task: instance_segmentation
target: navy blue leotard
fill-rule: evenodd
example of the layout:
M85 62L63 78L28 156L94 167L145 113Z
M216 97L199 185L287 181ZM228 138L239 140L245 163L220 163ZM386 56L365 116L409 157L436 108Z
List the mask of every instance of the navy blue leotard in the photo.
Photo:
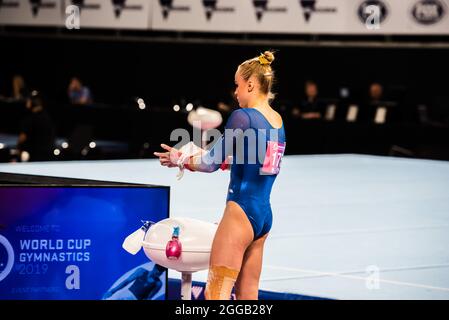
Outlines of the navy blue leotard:
M198 166L198 170L208 172L216 171L228 156L232 156L232 160L229 186L228 190L227 201L234 201L242 208L251 223L254 233L254 239L258 239L270 231L272 223L272 212L270 202L270 194L275 180L279 171L281 159L284 153L286 141L284 127L274 129L261 112L253 108L245 108L234 111L231 115L225 127L225 132L202 157L201 162Z

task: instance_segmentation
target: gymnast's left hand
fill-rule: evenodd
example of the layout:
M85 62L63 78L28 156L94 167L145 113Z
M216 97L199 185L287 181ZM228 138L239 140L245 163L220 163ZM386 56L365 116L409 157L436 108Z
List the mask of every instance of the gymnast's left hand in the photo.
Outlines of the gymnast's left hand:
M161 144L161 147L167 152L154 152L154 155L158 157L160 162L162 166L166 166L170 168L177 167L178 167L178 162L180 155L181 157L181 152L179 152L179 150L164 144Z

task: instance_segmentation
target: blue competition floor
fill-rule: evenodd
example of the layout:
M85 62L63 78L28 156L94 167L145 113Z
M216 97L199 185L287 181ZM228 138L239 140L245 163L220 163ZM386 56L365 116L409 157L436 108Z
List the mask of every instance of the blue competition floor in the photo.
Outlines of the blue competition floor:
M274 219L271 234L266 244L260 289L271 291L293 293L308 296L341 299L449 299L449 162L445 162L355 155L322 155L318 156L287 156L283 161L283 167L273 190L272 201ZM157 160L129 160L123 161L65 162L16 164L0 164L0 171L115 181L171 185L171 216L186 216L213 222L219 222L223 209L229 173L219 172L212 175L187 172L181 181L176 180L176 169L161 168ZM205 282L207 272L199 272L193 275L193 281ZM169 273L170 278L180 278L180 274L174 271Z

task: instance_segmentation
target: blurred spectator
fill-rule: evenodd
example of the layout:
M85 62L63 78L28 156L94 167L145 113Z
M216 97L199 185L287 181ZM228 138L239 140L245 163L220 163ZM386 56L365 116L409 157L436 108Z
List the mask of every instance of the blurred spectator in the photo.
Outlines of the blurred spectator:
M300 103L299 108L297 107L293 108L292 113L293 116L308 120L313 119L321 119L323 114L323 105L320 101L318 97L318 87L316 83L312 81L307 81L305 84L305 98Z
M71 104L82 105L92 104L92 99L91 92L89 88L83 85L79 78L75 77L73 77L70 82L68 89L68 94Z
M42 98L37 92L33 91L31 96L26 103L26 107L31 113L22 121L18 140L17 147L20 153L24 151L28 152L30 156L30 161L43 161L51 159L53 152L55 139L54 126L48 114L45 110Z
M29 92L25 83L24 78L20 75L14 75L12 79L12 93L11 98L15 100L20 100L27 99L29 96Z
M398 101L390 96L386 95L383 85L378 82L372 82L369 87L368 96L364 99L362 104L360 110L359 120L364 121L372 122L377 118L381 123L386 122L398 121L401 117L401 112L398 106ZM386 111L382 111L383 108Z
M368 104L371 105L376 105L384 99L384 90L382 85L376 82L370 85L369 92Z

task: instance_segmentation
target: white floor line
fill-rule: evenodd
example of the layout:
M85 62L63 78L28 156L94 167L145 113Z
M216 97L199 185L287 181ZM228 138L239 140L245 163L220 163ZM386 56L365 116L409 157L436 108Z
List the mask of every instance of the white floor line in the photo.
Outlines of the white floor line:
M379 269L379 273L388 272L400 271L419 270L427 269L448 268L449 264L436 264L434 265L407 266L390 268L383 268ZM327 274L320 274L316 275L311 275L291 276L277 277L265 278L261 281L291 280L289 279L307 279L323 277L327 277ZM335 274L343 275L360 274L365 274L367 270L355 270L352 271L335 272ZM270 268L279 269L284 267L278 267L268 266Z
M449 228L449 225L443 224L445 225L439 225L417 226L402 227L380 228L354 229L321 232L290 233L282 234L272 234L268 237L271 239L277 239L297 237L322 236L320 235L341 235L352 234L369 233L388 232L409 230L432 229L440 229Z
M308 273L325 276L330 276L350 279L354 280L371 281L370 278L366 277L355 276L347 275L339 273L331 272L324 272L312 270L308 270L296 268L283 267L275 266L264 266L267 268L278 269L276 270L292 271ZM435 290L449 292L449 288L431 286L413 283L390 280L378 278L379 282L405 286ZM260 281L266 281L265 279Z

